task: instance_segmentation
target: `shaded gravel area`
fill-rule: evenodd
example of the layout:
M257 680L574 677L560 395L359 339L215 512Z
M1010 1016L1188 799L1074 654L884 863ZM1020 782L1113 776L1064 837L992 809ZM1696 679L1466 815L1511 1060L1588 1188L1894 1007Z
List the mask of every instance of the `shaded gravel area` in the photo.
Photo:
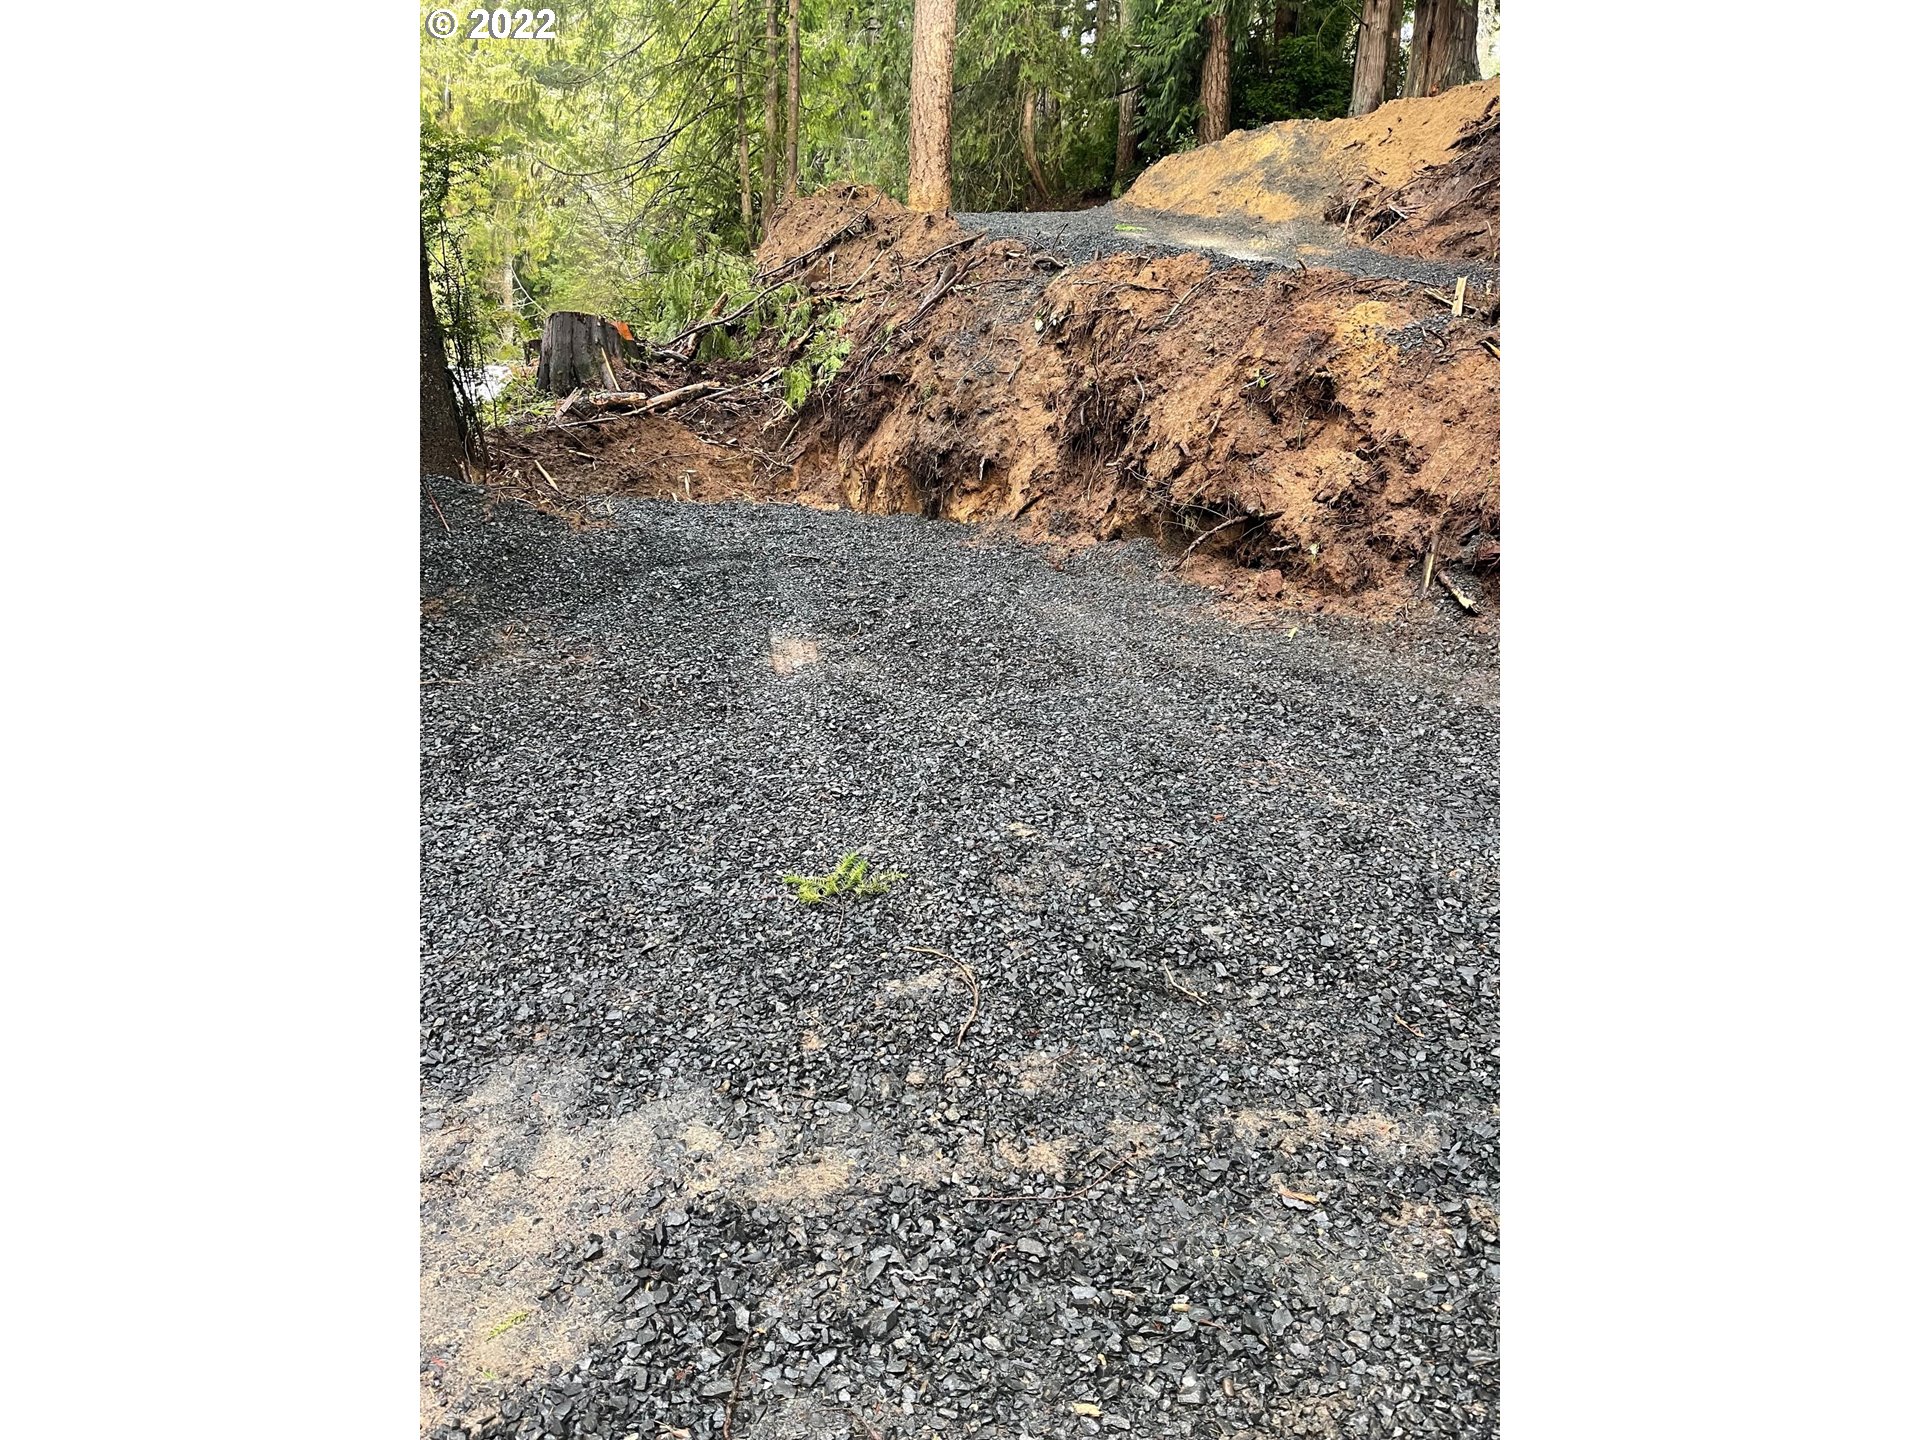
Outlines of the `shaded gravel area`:
M1234 1436L1491 1436L1497 1392L1497 740L1492 644L1449 617L1387 635L1327 620L1249 632L1223 623L1150 546L1103 546L1066 564L946 522L769 507L604 501L605 524L581 530L435 482L452 535L429 512L423 532L422 1429L439 1436ZM823 872L852 849L903 875L884 896L799 906L780 875Z
M1363 277L1396 279L1425 285L1450 286L1462 274L1477 288L1485 288L1498 274L1492 267L1472 261L1419 259L1348 244L1336 226L1302 222L1265 226L1166 214L1121 202L1076 211L962 213L953 218L965 229L1020 241L1075 265L1116 255L1214 251L1257 268L1328 268Z

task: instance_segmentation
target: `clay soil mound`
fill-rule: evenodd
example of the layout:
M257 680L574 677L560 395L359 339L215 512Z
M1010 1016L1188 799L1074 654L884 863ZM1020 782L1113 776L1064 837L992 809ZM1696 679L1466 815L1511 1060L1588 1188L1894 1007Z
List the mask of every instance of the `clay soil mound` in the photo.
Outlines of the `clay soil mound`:
M1435 97L1391 102L1364 117L1328 121L1296 120L1233 133L1218 142L1164 158L1144 172L1117 206L1262 228L1293 227L1318 239L1330 224L1342 240L1409 255L1487 259L1498 255L1499 80L1453 88Z
M763 330L758 354L729 363L742 374L773 374L827 348L842 358L791 411L777 383L735 385L726 396L663 413L512 432L495 438L499 490L591 525L594 495L773 500L995 525L1062 553L1102 542L1150 538L1186 575L1244 599L1385 615L1424 595L1439 605L1496 600L1499 542L1497 297L1475 288L1456 317L1451 295L1404 280L1245 265L1203 252L1114 256L1075 267L1020 240L968 232L948 218L913 213L871 188L841 184L785 207L758 255L758 286L790 282L806 291L810 332Z
M778 489L857 509L1014 524L1029 538L1072 545L1145 536L1235 592L1308 604L1331 598L1401 604L1433 567L1468 589L1490 590L1498 553L1498 302L1476 293L1462 317L1422 286L1322 272L1255 271L1198 253L1153 259L1122 255L1071 269L1014 241L967 235L949 220L910 213L870 189L840 186L789 207L760 253L763 273L796 273L820 298L841 297L848 361L796 419Z

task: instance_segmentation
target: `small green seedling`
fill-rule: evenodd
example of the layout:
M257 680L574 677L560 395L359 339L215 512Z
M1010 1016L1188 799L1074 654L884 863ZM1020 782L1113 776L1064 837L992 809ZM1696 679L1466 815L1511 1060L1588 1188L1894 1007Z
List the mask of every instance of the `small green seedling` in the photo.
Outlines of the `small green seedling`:
M894 883L905 878L903 872L892 871L870 874L868 863L857 851L843 855L832 872L818 876L787 874L782 877L784 883L793 888L797 899L804 905L815 905L839 896L868 898L886 894Z
M490 1340L497 1338L516 1326L530 1319L532 1315L531 1311L522 1310L511 1315L501 1321L488 1331L486 1338Z

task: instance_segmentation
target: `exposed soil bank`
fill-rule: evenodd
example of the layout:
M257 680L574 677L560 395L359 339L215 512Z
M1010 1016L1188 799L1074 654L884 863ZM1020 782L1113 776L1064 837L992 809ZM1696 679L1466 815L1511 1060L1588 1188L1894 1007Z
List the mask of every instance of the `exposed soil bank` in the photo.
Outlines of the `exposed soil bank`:
M1494 79L1449 90L1433 98L1396 101L1358 119L1288 121L1231 134L1220 142L1164 158L1144 172L1115 210L1122 220L1128 208L1271 229L1310 248L1369 245L1401 255L1485 260L1498 254L1499 81Z
M794 279L815 301L815 336L839 342L845 361L792 413L769 385L675 412L505 437L498 446L508 487L550 508L589 493L772 499L1012 526L1024 538L1067 547L1151 537L1198 577L1247 599L1384 614L1411 603L1495 602L1499 543L1497 296L1467 254L1496 245L1498 154L1497 81L1425 101L1398 102L1361 121L1273 126L1159 163L1128 198L1187 207L1194 224L1238 224L1281 207L1301 227L1338 203L1372 245L1443 259L1471 278L1458 316L1452 286L1327 269L1240 265L1212 253L1109 255L1078 265L1020 236L989 235L948 218L914 214L869 188L840 184L781 210L759 256L761 280ZM795 362L809 337L784 344L767 338L741 375Z

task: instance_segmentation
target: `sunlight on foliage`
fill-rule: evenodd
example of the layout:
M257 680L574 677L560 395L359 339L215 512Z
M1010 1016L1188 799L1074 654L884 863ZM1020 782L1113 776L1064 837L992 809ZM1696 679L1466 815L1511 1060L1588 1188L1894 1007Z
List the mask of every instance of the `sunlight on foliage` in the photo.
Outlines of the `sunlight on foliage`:
M477 361L518 360L555 309L614 315L657 339L696 322L722 301L736 307L754 293L750 252L764 223L765 89L770 63L784 83L784 39L768 56L765 0L584 0L561 15L554 41L441 40L421 34L422 210L441 297L465 296L445 318L478 348ZM1112 191L1119 95L1132 84L1138 96L1141 164L1192 142L1205 17L1218 0L961 0L956 58L953 146L955 205L962 210L1070 206ZM801 0L800 191L849 178L904 195L912 0ZM1233 124L1248 126L1290 116L1340 114L1349 90L1355 7L1333 0L1292 6L1294 34L1273 32L1273 8L1231 0ZM801 403L835 368L829 345L788 378L790 403ZM717 329L702 337L702 359L726 356L740 343ZM786 320L778 297L757 308L745 331ZM744 131L751 195L743 218L738 144Z

